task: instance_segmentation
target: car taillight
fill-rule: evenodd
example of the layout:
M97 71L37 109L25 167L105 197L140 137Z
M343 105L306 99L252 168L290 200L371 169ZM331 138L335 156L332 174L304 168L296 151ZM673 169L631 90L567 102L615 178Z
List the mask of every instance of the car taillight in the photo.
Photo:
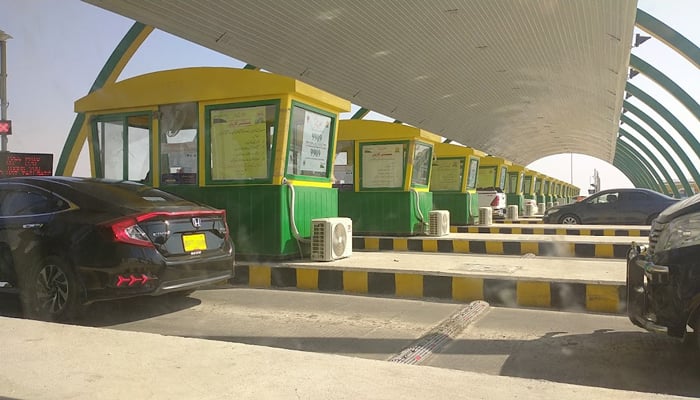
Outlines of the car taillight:
M114 222L109 225L114 235L115 241L146 247L154 247L154 244L149 239L147 235L142 228L138 226L137 218L127 218Z
M498 207L500 203L500 198L499 196L495 196L490 205L493 207Z

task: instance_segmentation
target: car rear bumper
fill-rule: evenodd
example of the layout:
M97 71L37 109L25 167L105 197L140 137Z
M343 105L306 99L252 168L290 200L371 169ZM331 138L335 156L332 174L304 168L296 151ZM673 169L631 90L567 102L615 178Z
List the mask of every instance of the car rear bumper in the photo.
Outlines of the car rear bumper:
M650 306L650 291L652 285L667 285L669 282L669 268L666 266L656 265L645 253L643 247L633 245L628 254L627 261L627 313L630 320L633 324L651 332L664 333L668 333L668 328L658 323L655 314Z

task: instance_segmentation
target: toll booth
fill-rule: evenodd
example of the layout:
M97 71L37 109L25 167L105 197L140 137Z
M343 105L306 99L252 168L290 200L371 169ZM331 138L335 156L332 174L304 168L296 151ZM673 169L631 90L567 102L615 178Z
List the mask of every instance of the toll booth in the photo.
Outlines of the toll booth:
M518 214L522 216L524 209L524 196L523 192L524 182L524 175L525 167L517 164L512 164L507 167L507 175L505 187L506 199L507 206L514 205L518 206Z
M433 195L429 190L434 145L441 141L441 137L426 131L402 124L378 121L353 119L339 121L338 142L336 151L335 172L336 185L339 189L338 196L338 213L352 219L354 232L362 234L411 235L422 235L427 233L429 213L433 208Z
M477 189L482 188L495 188L497 187L503 190L505 189L508 169L512 164L511 162L499 157L489 155L482 158L480 162L478 178L477 179Z
M186 198L226 210L230 234L236 246L237 257L267 259L305 257L313 218L338 217L338 197L331 180L339 113L350 111L350 102L294 79L260 71L226 68L187 68L151 73L110 84L76 101L74 110L86 114L88 147L93 176L142 182Z
M543 187L544 201L546 209L552 208L553 200L554 196L553 195L553 189L554 185L553 182L553 178L548 176L543 177Z
M460 145L444 143L436 143L435 148L435 156L433 160L430 182L430 191L432 192L434 208L450 211L450 221L452 225L473 225L479 223L479 207L476 189L479 164L481 158L487 156L484 152Z

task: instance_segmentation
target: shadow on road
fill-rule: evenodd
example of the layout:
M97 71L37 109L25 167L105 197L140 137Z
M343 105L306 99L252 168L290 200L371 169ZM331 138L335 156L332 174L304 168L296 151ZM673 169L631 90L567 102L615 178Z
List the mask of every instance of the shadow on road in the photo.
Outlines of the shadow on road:
M155 297L146 296L119 300L94 303L85 307L81 316L78 320L70 322L73 324L85 326L102 327L121 324L146 319L187 309L201 304L201 300L180 294L169 294ZM23 318L23 313L18 294L0 294L0 317Z
M534 379L539 379L572 384L635 391L695 397L700 393L700 356L697 350L689 345L668 337L644 332L625 332L605 330L597 330L590 334L569 334L557 332L551 332L536 340L522 342L501 367L501 375Z

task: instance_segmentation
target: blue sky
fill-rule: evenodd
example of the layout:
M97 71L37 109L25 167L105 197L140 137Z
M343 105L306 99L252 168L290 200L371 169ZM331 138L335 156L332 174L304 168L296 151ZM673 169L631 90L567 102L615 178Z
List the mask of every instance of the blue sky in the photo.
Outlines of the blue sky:
M7 42L7 68L8 118L13 120L13 135L9 138L8 147L9 151L53 153L56 161L59 157L66 137L74 118L73 102L85 95L105 61L134 21L77 0L0 0L0 29L14 37ZM243 63L159 31L154 31L127 66L121 79L153 71L192 66L220 66L241 67ZM573 183L585 190L588 186L594 168L600 171L603 188L632 186L630 182L619 170L604 162L584 155L573 155L573 173L570 168L572 157L567 154L545 158L532 164L531 168L568 182L573 176ZM632 52L645 59L684 87L696 100L700 101L700 72L686 60L652 39ZM640 0L638 6L675 29L696 44L700 44L700 26L695 17L700 14L700 0ZM700 133L700 123L672 98L643 76L637 76L632 82L655 97L674 112L691 131ZM80 162L75 175L90 174L86 163ZM693 161L700 165L700 160L693 156Z

